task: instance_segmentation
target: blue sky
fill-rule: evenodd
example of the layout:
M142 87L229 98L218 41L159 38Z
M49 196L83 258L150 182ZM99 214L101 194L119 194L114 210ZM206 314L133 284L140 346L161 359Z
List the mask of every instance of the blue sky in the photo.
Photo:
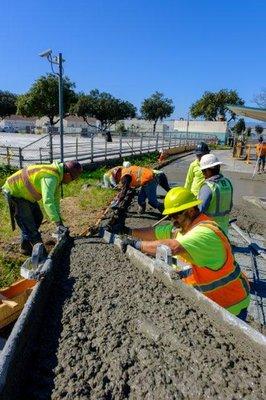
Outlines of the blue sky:
M191 104L199 98L205 90L216 91L222 88L236 89L247 104L252 106L252 97L265 86L266 56L265 46L266 30L265 22L266 14L266 2L257 0L225 0L221 2L213 0L93 0L23 0L1 0L0 77L0 89L20 93L27 91L33 82L41 75L50 72L47 61L38 57L38 53L50 47L55 53L62 52L65 59L65 72L76 85L76 90L87 92L94 88L111 93L115 96L130 101L139 107L143 99L157 90L174 100L175 108L174 117L185 117Z

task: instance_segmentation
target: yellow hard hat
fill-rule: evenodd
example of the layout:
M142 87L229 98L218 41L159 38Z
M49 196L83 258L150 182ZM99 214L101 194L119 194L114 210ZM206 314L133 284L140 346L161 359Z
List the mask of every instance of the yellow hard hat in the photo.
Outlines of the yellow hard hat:
M202 203L202 201L196 198L194 194L187 189L183 187L175 187L169 191L165 197L164 204L164 208L163 215L167 215L176 213L193 207Z

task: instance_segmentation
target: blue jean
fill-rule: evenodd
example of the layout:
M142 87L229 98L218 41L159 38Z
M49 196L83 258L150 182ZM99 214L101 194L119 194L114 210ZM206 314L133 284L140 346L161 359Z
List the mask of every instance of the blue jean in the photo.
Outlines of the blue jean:
M153 208L160 210L161 212L163 208L163 206L157 199L157 192L156 194L157 188L157 183L155 179L154 179L142 187L141 188L138 197L138 203L140 206L144 206L146 202L147 198L149 203Z
M247 316L248 312L246 307L245 309L242 309L240 313L237 315L236 316L240 319L244 321L246 321Z
M34 245L36 243L41 241L41 235L39 232L39 228L41 224L43 219L43 215L39 205L37 202L33 203L27 200L19 198L12 197L12 201L15 207L15 220L21 231L21 239L29 241Z

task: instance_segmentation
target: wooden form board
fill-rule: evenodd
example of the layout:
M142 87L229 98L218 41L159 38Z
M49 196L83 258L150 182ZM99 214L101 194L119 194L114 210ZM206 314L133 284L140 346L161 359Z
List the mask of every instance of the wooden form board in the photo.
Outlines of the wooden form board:
M4 289L0 290L0 294L3 300L2 302L0 301L0 329L6 326L17 319L21 312L37 281L31 280L23 279L17 282L16 282L9 287Z

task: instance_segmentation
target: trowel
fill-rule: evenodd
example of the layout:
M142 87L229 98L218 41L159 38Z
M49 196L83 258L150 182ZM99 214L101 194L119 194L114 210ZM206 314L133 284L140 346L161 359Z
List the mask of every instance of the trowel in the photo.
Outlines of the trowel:
M22 265L20 269L20 272L21 276L27 279L32 279L39 280L41 277L41 270L45 261L46 261L47 257L47 253L43 243L36 243L33 247L32 254Z

